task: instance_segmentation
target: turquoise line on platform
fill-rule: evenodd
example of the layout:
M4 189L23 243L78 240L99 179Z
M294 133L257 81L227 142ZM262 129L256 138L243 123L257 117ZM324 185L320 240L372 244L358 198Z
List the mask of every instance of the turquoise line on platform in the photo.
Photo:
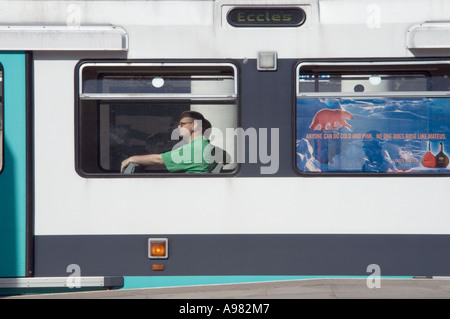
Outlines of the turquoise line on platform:
M124 277L124 285L123 289L162 288L210 285L235 284L247 283L268 282L316 279L367 279L369 276L157 276L153 277ZM381 279L413 279L413 276L406 276L384 277L382 275Z

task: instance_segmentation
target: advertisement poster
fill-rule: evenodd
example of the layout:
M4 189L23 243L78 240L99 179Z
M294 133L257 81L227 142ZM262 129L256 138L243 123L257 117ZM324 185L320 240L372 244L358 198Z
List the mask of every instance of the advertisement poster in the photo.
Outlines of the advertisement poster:
M297 168L302 172L361 172L384 173L427 173L450 172L449 160L450 150L450 99L445 98L302 98L297 100L296 137L297 141Z

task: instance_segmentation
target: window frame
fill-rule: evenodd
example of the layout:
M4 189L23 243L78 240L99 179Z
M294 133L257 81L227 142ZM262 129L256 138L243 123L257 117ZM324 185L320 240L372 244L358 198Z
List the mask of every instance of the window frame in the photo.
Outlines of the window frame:
M294 116L293 123L294 140L293 147L294 150L293 165L296 175L303 177L400 177L450 177L450 172L372 172L343 170L339 171L332 171L310 172L299 170L297 159L297 151L298 127L299 123L298 118L298 100L304 98L308 99L317 98L358 98L362 99L379 98L434 98L445 98L450 99L450 91L428 91L374 92L369 93L333 92L300 92L300 72L302 67L309 66L319 66L323 67L330 66L336 66L354 68L368 66L385 66L398 67L403 65L416 66L430 66L446 65L450 68L450 61L439 58L433 59L434 58L421 59L400 58L396 59L378 59L374 60L362 59L309 59L298 61L295 67L294 75L295 87L295 94L293 116ZM445 153L450 156L450 152Z
M101 173L96 172L92 173L83 171L81 163L80 153L82 148L80 134L81 136L81 118L80 114L81 104L83 101L114 102L120 101L126 103L141 103L145 101L152 103L168 102L173 101L177 103L187 102L193 105L202 104L227 104L234 105L236 109L237 127L240 127L239 74L238 62L231 60L188 60L184 61L176 60L80 60L75 67L75 169L78 175L84 178L157 178L161 177L165 178L176 177L224 177L235 176L238 172L240 168L240 164L236 162L236 166L233 170L217 173L199 173L195 174L191 173L176 172L172 173L168 172L153 172L137 173L129 175L111 172ZM213 94L209 95L205 94L173 93L131 93L122 94L106 93L83 93L83 79L82 72L86 66L126 67L131 66L158 67L170 66L181 67L201 67L205 68L224 67L232 69L234 78L233 92L221 94ZM100 148L99 143L96 147Z

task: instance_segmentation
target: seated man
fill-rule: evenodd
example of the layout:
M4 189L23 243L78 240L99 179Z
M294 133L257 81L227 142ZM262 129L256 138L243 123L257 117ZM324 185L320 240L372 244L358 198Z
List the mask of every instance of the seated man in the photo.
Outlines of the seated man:
M202 173L208 173L212 171L217 164L214 158L214 148L204 134L207 129L211 128L211 124L205 119L201 113L193 111L185 111L180 116L180 121L178 127L180 131L180 135L186 143L180 147L168 152L160 154L139 155L130 157L124 160L121 165L121 172L131 163L144 166L151 165L164 165L169 172Z

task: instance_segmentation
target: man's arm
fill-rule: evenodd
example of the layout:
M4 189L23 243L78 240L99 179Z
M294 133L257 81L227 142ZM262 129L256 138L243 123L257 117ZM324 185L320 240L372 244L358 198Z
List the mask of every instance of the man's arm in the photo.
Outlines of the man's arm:
M148 155L143 155L133 156L126 159L122 162L121 167L121 172L123 172L126 167L131 163L132 163L143 166L152 165L164 165L164 162L162 158L161 154L150 154Z

